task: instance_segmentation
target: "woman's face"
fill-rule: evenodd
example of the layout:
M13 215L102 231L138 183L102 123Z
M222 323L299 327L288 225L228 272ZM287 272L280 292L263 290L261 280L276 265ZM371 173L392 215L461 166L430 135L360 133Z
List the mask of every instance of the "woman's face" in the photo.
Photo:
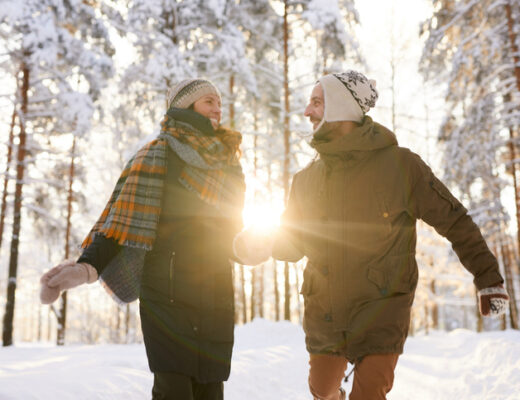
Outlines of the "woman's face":
M193 109L200 114L210 119L212 125L214 129L217 129L220 123L222 111L221 110L221 103L220 99L217 95L213 94L209 94L203 96L199 99L193 103Z

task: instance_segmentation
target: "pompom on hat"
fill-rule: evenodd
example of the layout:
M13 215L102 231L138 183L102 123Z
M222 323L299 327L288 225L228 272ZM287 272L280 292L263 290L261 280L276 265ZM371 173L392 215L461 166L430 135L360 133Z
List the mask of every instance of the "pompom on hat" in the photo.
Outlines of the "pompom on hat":
M353 70L348 70L344 72L325 75L319 79L317 83L322 85L324 96L324 114L322 120L315 130L315 132L319 130L325 122L346 121L350 121L361 122L364 116L375 104L378 97L378 93L376 89L376 81L368 79L365 75Z
M219 91L213 83L208 80L199 78L195 78L193 79L186 79L178 83L173 87L168 90L167 97L167 110L171 107L186 109L196 101L205 95L212 94L216 95L221 101L221 96Z

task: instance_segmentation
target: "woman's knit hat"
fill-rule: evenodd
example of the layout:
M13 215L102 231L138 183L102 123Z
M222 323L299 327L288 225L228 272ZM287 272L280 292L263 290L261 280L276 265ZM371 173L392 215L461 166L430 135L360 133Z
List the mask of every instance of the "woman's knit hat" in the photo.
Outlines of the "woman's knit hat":
M325 75L317 81L322 87L324 94L324 115L321 122L315 131L318 131L325 122L344 121L350 121L361 122L366 112L375 105L378 95L376 88L376 81L367 79L363 74L352 70L348 70L344 72Z
M217 96L221 99L220 93L214 84L208 80L204 79L197 78L193 79L186 79L180 82L168 90L167 97L167 110L171 107L186 109L196 101L202 97L209 94L213 94Z

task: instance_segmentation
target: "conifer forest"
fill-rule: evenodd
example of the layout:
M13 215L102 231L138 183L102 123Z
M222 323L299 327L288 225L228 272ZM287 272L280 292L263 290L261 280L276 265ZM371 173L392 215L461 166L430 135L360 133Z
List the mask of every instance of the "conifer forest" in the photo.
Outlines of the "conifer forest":
M167 89L186 78L203 77L213 81L222 94L222 124L242 133L241 162L247 186L243 217L245 226L275 230L288 198L292 176L316 158L316 151L309 146L313 131L304 111L314 84L322 75L354 69L376 81L380 99L368 115L395 133L400 145L420 155L469 212L498 261L510 301L508 311L498 319L483 319L479 314L473 277L464 269L449 242L429 226L419 221L417 236L418 281L409 335L462 328L478 332L520 329L520 0L419 0L415 1L285 0L0 0L0 303L3 347L23 342L49 342L59 344L142 343L138 302L118 304L97 283L72 289L50 306L39 302L40 276L63 259L79 258L80 245L105 206L122 169L137 150L158 135L165 110ZM304 304L300 291L306 259L293 263L271 260L255 267L234 264L235 325L244 327L256 318L301 324Z

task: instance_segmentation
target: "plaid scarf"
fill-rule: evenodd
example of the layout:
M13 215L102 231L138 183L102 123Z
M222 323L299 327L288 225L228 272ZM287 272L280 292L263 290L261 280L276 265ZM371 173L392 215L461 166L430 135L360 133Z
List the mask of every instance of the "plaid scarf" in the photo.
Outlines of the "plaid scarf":
M186 163L179 178L181 184L198 195L202 200L214 206L226 217L232 217L237 207L241 207L245 185L237 154L228 149L218 137L225 134L241 137L239 133L220 129L212 137L190 124L190 118L198 118L199 114L189 110L177 114L170 109L161 123L162 129L160 135L137 152L126 165L105 208L81 246L85 248L91 244L95 235L100 234L117 242L123 248L103 271L100 278L105 289L119 302L131 302L138 297L145 252L152 249L155 238L161 210L161 202L166 172L167 145Z

